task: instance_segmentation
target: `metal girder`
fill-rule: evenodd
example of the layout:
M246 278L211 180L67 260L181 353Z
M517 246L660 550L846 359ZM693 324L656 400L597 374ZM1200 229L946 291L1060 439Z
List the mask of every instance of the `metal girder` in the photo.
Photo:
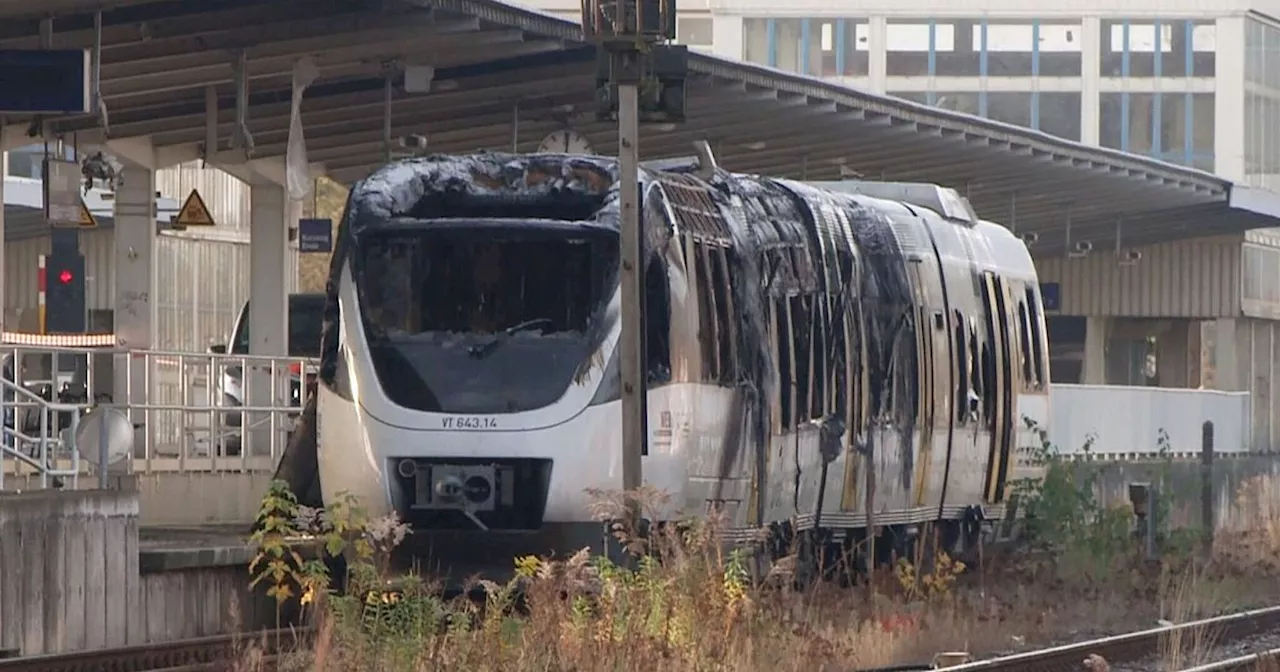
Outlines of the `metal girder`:
M421 98L423 110L432 109L431 101L435 101L444 109L453 109L460 115L464 114L479 101L486 99L488 90L466 90L454 92L428 95ZM569 86L559 87L536 81L513 87L506 87L499 95L519 95L530 94L551 95L558 91L571 92L577 95L576 87ZM260 119L257 124L251 121L250 129L254 134L287 132L288 116L276 118ZM373 120L381 124L381 104L370 104L362 106L367 112L348 123L359 123L365 120ZM230 121L223 122L220 114L219 131L219 138L226 137L233 125ZM302 116L304 130L319 116L304 112ZM589 103L589 92L582 92L581 102L585 105ZM250 119L255 119L255 111L250 109ZM393 110L399 109L399 104L393 104Z
M447 131L463 129L481 120L481 126L496 123L502 119L510 119L517 104L524 114L547 114L558 108L590 109L590 93L571 88L561 90L547 91L537 97L528 97L515 101L501 100L477 103L466 102L454 105L431 104L432 98L402 100L392 106L391 122L394 128L415 128L436 132L442 124ZM384 117L373 109L339 117L324 117L321 123L319 115L303 114L304 129L308 138L327 138L337 135L358 135L376 127L380 134ZM275 124L276 118L272 118L272 125L251 126L258 141L258 150L267 153L282 149L287 142L288 128L286 124ZM166 138L177 135L169 133Z
M513 114L514 104L491 104L484 107L458 111L446 117L429 106L409 111L394 109L391 116L392 138L408 133L425 133L429 139L445 138L448 143L451 134L464 133L469 137L476 132L510 136L517 115ZM354 128L360 124L349 122L318 127L307 124L304 116L304 131L307 137L308 151L347 150L364 146L370 147L381 142L383 118L368 115L364 120L368 126ZM563 126L562 121L545 118L554 105L542 104L537 106L521 105L517 127L522 131L532 128ZM696 98L690 101L690 115L717 114L717 119L727 123L748 114L728 113L722 117L718 113L725 109L740 109L740 105L708 98ZM260 141L255 150L258 155L282 154L287 146L287 127L266 138L267 134L254 134ZM574 93L577 103L590 111L590 92ZM599 129L575 128L589 135ZM341 131L337 133L324 133L320 128ZM570 100L567 94L562 100Z
M566 73L563 65L538 67L518 72L501 72L454 78L447 72L437 74L432 93L417 96L397 91L393 102L433 100L448 104L478 96L514 101L527 96L537 96L549 88L560 87L566 89L577 87L586 95L591 95L590 74L585 68L579 77L573 72ZM206 114L204 91L194 89L179 101L145 107L113 109L111 127L113 136L155 135L196 130L198 138L203 138ZM357 110L380 109L384 103L381 78L329 85L313 85L304 99L303 111L304 121L315 115L348 118ZM290 105L288 88L251 91L250 117L251 129L259 131L253 124L272 118L283 127L287 127ZM94 127L97 120L82 118L53 123L54 132L69 133ZM220 113L234 111L234 97L220 95L218 103ZM332 93L336 88L351 92Z
M662 145L678 146L682 149L678 153L688 155L690 142L712 135L725 138L739 128L754 129L777 123L762 120L758 111L747 111L740 114L716 115L717 123L709 131L707 127L696 127L692 124L674 132L662 132L650 127L650 132L641 139L641 151L647 156L659 138L663 138ZM433 147L439 147L440 151L471 151L482 148L497 146L497 140L509 140L511 129L510 124L498 124L490 127L466 128L448 135L437 133L433 134L427 129L429 141ZM369 164L376 165L381 163L381 154L372 147L363 152L354 151L353 146L319 151L317 158L335 156L328 164L331 168L343 168ZM608 125L597 126L577 129L597 139L604 139L597 147L606 152L616 144L616 138L607 138ZM549 132L559 126L555 121L522 124L522 128L537 128L542 132ZM660 156L667 156L661 152L654 152ZM680 137L683 141L670 139Z
M153 64L178 57L219 55L215 52L247 49L255 53L262 49L264 56L296 50L299 46L327 48L353 43L355 37L365 35L373 37L383 32L401 32L429 28L436 23L436 17L430 11L389 12L371 13L365 8L353 4L354 10L316 15L313 11L301 16L292 11L289 16L261 17L244 22L232 23L217 20L216 13L207 25L168 35L155 35L151 29L146 29L147 39L123 45L116 45L104 38L104 68L143 63ZM473 18L459 18L440 23L463 26L462 31L479 29L479 21Z
M311 53L317 54L315 61L321 66L369 60L371 65L378 65L379 57L403 56L403 49L416 48L434 49L448 46L463 47L473 44L519 41L523 35L517 31L495 31L491 34L474 34L475 23L466 21L431 25L422 29L426 35L414 35L403 28L380 31L365 38L315 42L316 38L287 42L272 43L246 50L249 57L249 76L251 80L290 74L293 63L298 57ZM209 84L231 83L231 59L223 51L155 60L144 67L131 63L118 64L114 68L103 65L102 93L109 101L133 95L202 87Z
M452 35L424 43L418 37L394 42L372 43L353 50L330 52L313 57L312 61L330 82L381 77L388 62L417 64L426 63L442 68L472 64L486 56L519 57L555 51L561 47L558 43L543 41L525 41L520 34L509 31L490 31L481 33ZM228 84L233 81L232 68L228 63L183 72L181 77L171 72L160 74L132 94L113 92L111 100L119 103L122 98L148 96L164 91L179 91L199 87ZM296 57L290 56L250 62L249 75L253 89L283 89L291 85L292 70ZM442 57L425 57L421 49L447 53Z

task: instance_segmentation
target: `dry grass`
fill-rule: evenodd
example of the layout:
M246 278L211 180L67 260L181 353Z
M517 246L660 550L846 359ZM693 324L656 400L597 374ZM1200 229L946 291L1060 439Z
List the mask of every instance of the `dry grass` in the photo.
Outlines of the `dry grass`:
M1161 621L1179 623L1277 601L1277 582L1257 579L1280 576L1280 506L1268 481L1262 479L1242 487L1235 514L1254 523L1245 533L1223 530L1209 559L1180 557L1147 564L1132 554L1119 559L1102 580L1075 584L1049 566L1056 560L1019 551L992 556L961 573L918 574L909 563L880 573L867 585L843 588L828 583L803 594L752 578L745 555L723 552L713 520L679 535L668 530L651 541L664 561L642 561L637 568L624 569L583 553L559 562L520 560L520 577L508 586L489 585L489 604L439 601L431 587L413 579L404 583L396 601L375 600L365 603L324 593L309 609L321 627L314 650L292 654L282 668L300 672L470 670L674 671L840 670L929 661L942 651L989 655L1153 627ZM1205 661L1220 633L1194 630L1161 643L1165 669L1179 669ZM248 654L238 667L245 672L263 668ZM520 610L510 608L517 586L526 598Z

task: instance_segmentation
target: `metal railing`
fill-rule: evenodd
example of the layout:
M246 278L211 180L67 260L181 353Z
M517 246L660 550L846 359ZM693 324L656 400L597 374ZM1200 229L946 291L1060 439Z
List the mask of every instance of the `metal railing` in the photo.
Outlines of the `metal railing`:
M80 456L76 441L79 418L88 408L84 405L51 402L12 381L0 378L0 439L0 490L6 489L5 479L8 463L14 463L16 473L21 473L23 465L38 477L40 488L47 488L51 485L61 485L61 478L71 478L71 488L77 487L81 468ZM64 413L70 417L64 432L59 430L59 421ZM33 413L36 436L30 434L33 423L29 422ZM69 462L69 466L60 466L60 457Z
M315 359L98 348L57 348L9 345L0 349L6 404L12 407L13 422L5 421L6 442L0 472L46 485L50 478L79 476L88 466L75 449L73 424L95 405L108 405L126 414L136 431L132 457L121 469L132 473L199 472L273 472L304 403L317 363Z

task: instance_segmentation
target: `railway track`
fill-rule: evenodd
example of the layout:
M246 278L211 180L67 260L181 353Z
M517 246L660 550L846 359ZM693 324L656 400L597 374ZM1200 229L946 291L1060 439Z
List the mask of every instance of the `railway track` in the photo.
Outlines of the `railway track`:
M1223 660L1183 669L1179 672L1280 672L1280 648Z
M263 648L263 655L267 660L275 659L278 654L309 643L314 634L313 628L273 630L189 639L166 643L139 645L92 651L34 656L0 660L0 672L222 672L251 646Z
M1080 672L1085 669L1084 660L1091 655L1100 656L1112 666L1134 663L1159 655L1162 643L1177 637L1192 637L1197 633L1205 633L1221 644L1280 630L1280 606L1276 606L1104 638L964 664L945 668L950 672ZM1269 663L1256 654L1210 665L1228 665L1224 667L1196 667L1193 672L1254 672L1259 669L1268 672L1280 672L1280 668L1258 667ZM922 666L916 669L930 669Z

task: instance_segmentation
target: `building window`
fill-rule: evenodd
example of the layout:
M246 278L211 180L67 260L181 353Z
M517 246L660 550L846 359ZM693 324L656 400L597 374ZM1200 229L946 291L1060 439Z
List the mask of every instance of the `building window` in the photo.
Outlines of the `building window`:
M1081 117L1082 113L1082 97L1080 92L1039 92L1033 103L1035 111L1032 116L1038 116L1037 129L1068 140L1080 141L1082 137Z
M1273 175L1280 174L1280 97L1262 92L1247 91L1245 98L1245 133L1246 173L1253 175Z
M1169 20L1155 20L1143 19L1138 21L1122 20L1102 20L1101 25L1102 30L1100 75L1106 77L1183 77L1190 76L1211 77L1215 75L1216 25L1213 21Z
M973 27L973 41L981 48L985 40L986 63L983 74L994 77L1017 76L1079 76L1081 71L1080 40L1081 28L1079 22L1011 22L990 21Z
M981 21L977 19L956 20L954 33L955 41L954 50L937 52L935 56L936 64L936 75L943 76L977 77L982 73L982 46L980 25Z
M1247 82L1274 89L1280 89L1280 64L1271 57L1280 51L1280 30L1276 27L1254 19L1246 19L1246 58L1245 77Z
M7 176L41 179L43 175L43 161L45 153L45 148L43 144L34 144L13 149L8 152L7 171ZM75 160L75 150L68 144L64 146L63 159L68 160ZM49 149L50 158L57 158L57 153L51 142Z
M1029 92L987 92L986 117L999 121L1024 127L1032 127L1032 105L1033 93Z
M851 76L866 76L869 71L869 25L866 20L840 19L777 18L773 19L744 19L744 60L785 70L823 77Z
M697 18L677 18L677 41L681 44L690 46L709 47L713 46L713 20L709 18L695 17Z
M1080 21L1041 21L1036 24L1038 49L1038 75L1044 77L1080 77L1082 71L1081 40L1082 29Z
M8 176L38 179L42 178L42 166L43 154L42 150L32 151L27 151L28 147L8 152Z
M1213 164L1214 142L1214 94L1197 94L1173 92L1160 94L1140 93L1100 93L1100 145L1133 153L1149 155L1167 161L1211 169Z
M937 74L937 59L940 54L945 56L955 52L955 25L951 23L912 21L896 22L891 20L886 26L886 74L890 76L928 76Z
M1245 99L1243 119L1244 127L1245 171L1251 185L1274 190L1280 189L1280 57L1280 28L1249 17L1246 21L1245 46Z
M1080 41L1081 27L1079 21L1005 21L976 19L958 19L951 23L934 25L934 75L972 77L1080 76L1081 68ZM902 45L902 53L914 53L922 42L927 55L928 43L927 24L896 24L890 23L890 49L896 42ZM953 43L949 48L945 41L953 37Z

